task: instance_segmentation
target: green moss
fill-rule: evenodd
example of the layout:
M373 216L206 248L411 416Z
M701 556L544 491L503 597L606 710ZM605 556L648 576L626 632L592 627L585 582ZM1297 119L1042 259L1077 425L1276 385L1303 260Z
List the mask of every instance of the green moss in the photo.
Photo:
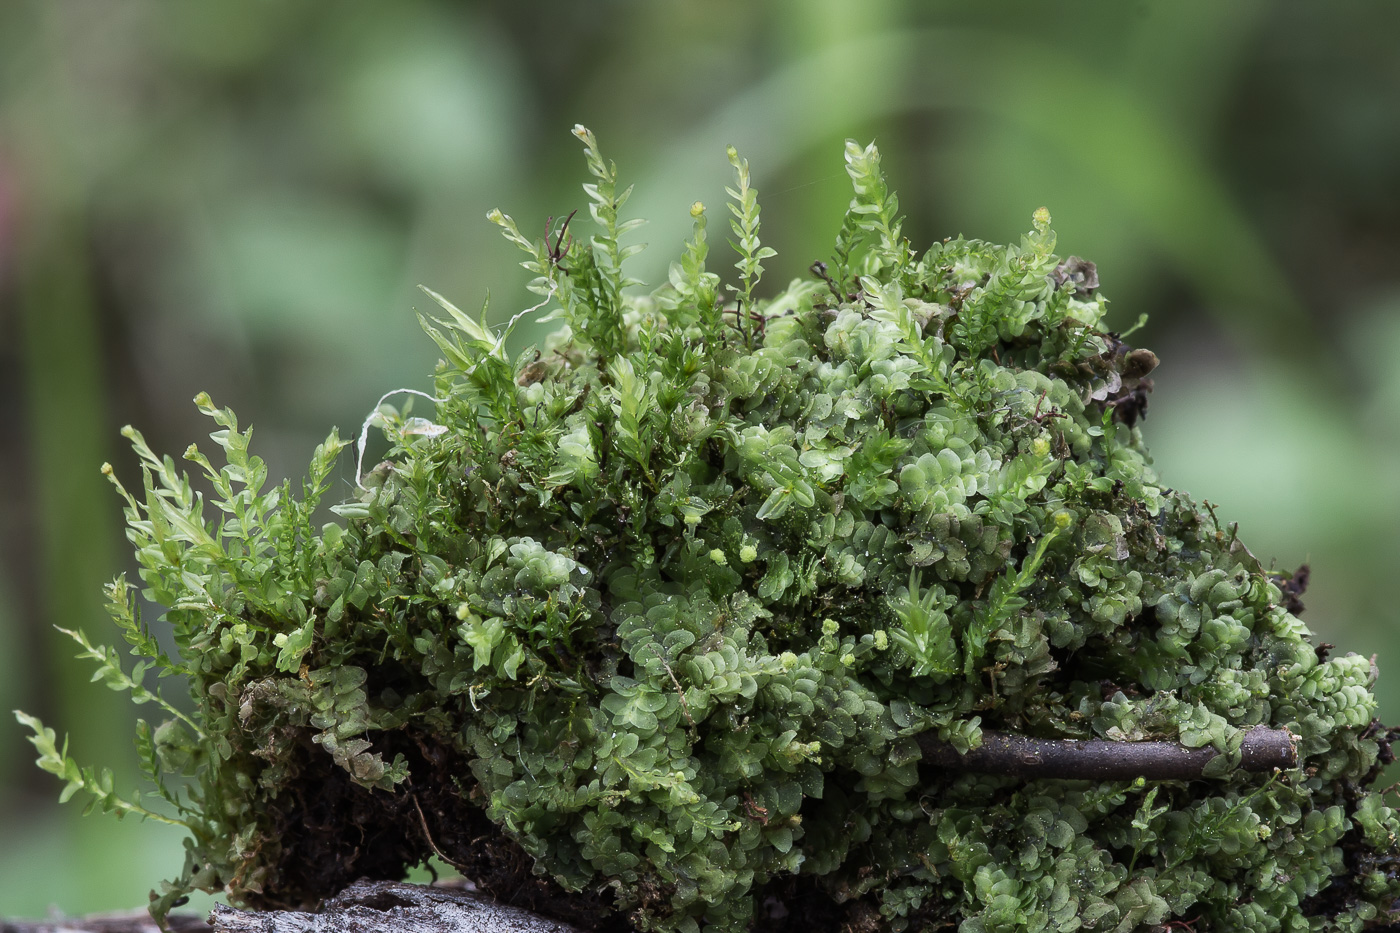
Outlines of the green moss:
M188 870L156 907L197 886L252 904L308 904L361 873L395 873L437 851L488 876L523 849L547 880L655 931L744 930L759 900L796 882L827 896L831 916L912 929L1129 931L1177 919L1200 931L1353 930L1385 914L1399 893L1395 813L1372 788L1385 734L1373 728L1372 663L1354 656L1324 658L1264 567L1207 511L1156 481L1137 425L1156 360L1107 331L1092 265L1056 257L1048 213L1013 247L954 238L916 255L907 245L873 147L846 146L855 193L831 263L764 300L758 206L745 163L732 153L737 285L709 270L705 208L666 284L645 295L623 274L626 191L585 130L595 233L532 241L499 211L490 216L526 253L534 290L563 325L540 350L507 357L502 338L434 294L445 316L423 320L441 350L429 420L382 406L375 419L394 446L331 525L311 522L344 443L331 434L300 491L272 486L231 413L199 398L227 465L187 452L213 490L206 496L129 431L146 470L143 494L123 496L144 582L181 650L167 659L138 619L130 586L112 586L113 616L146 660L129 678L93 648L111 683L146 701L145 671L188 677L197 713L139 733L149 775L190 833ZM914 735L929 730L965 749L978 744L983 726L1044 737L1175 740L1222 751L1209 779L1188 783L1036 781L922 770ZM1298 736L1300 767L1268 776L1233 769L1243 733L1264 723ZM109 808L135 808L53 746L53 735L29 718L46 766Z

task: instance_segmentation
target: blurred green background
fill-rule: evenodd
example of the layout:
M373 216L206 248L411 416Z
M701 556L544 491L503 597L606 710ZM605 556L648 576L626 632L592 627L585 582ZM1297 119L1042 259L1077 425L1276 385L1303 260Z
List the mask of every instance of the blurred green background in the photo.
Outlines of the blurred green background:
M1306 618L1327 642L1381 658L1381 717L1400 722L1400 608L1390 593L1400 526L1400 6L1358 2L1045 2L566 0L490 5L428 0L201 0L5 0L0 12L0 711L20 706L68 733L82 761L117 763L122 786L135 781L126 700L92 685L55 623L109 639L99 587L128 565L117 500L97 472L104 459L134 479L118 427L136 423L157 448L178 453L209 430L189 401L201 389L239 412L275 475L296 477L331 424L350 435L384 390L425 387L435 355L413 319L420 281L472 308L490 288L498 322L531 303L514 253L482 216L499 205L530 231L582 204L583 159L569 127L586 122L637 189L626 214L651 218L635 272L656 282L687 231L692 200L720 207L729 142L752 160L774 281L796 276L827 253L849 191L840 156L843 138L877 139L917 246L956 233L1002 241L1018 238L1038 205L1052 209L1061 250L1096 260L1117 327L1152 315L1135 339L1163 358L1145 430L1165 482L1211 500L1265 562L1314 568ZM31 766L32 752L8 714L0 722L0 916L140 906L149 887L183 862L177 832L56 807L57 783Z

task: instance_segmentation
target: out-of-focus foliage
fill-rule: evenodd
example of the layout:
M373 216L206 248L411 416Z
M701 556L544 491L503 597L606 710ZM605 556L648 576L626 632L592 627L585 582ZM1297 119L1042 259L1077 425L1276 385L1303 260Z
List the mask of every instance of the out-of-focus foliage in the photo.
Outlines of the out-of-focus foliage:
M257 906L311 906L360 876L393 877L436 854L513 904L541 897L563 919L669 933L886 928L897 931L1127 930L1177 921L1205 931L1357 931L1390 913L1400 891L1400 820L1375 786L1389 741L1377 732L1373 663L1315 646L1282 587L1209 508L1159 485L1138 428L1157 358L1108 331L1094 264L1058 257L1045 208L1016 247L956 237L915 253L873 147L846 142L846 169L855 187L830 260L768 299L757 289L766 258L748 162L729 148L736 282L725 287L710 269L705 206L692 205L693 234L661 287L647 293L626 273L629 195L590 131L577 126L591 176L587 221L533 240L498 209L489 216L524 253L543 319L564 321L543 345L510 356L505 339L443 298L421 323L440 351L429 419L382 407L372 415L393 446L323 526L313 520L345 443L334 430L317 449L302 489L273 485L232 412L198 396L224 463L187 448L211 495L127 428L143 467L141 496L118 483L143 580L178 646L168 656L138 613L124 576L108 588L111 614L140 659L128 675L115 651L70 632L107 686L165 711L159 726L137 721L144 775L171 816L115 793L112 773L81 767L38 719L20 712L46 769L96 808L171 822L188 829L186 870L153 899L157 918L194 888ZM918 734L931 731L963 752L981 744L983 726L1055 738L1164 739L1219 752L1195 782L1030 780L919 767ZM1296 737L1297 767L1263 776L1238 768L1245 733L1263 724ZM189 717L143 682L151 671L187 681L197 712Z
M118 517L94 464L113 459L117 427L141 422L157 449L173 448L198 430L183 401L203 388L256 423L272 477L298 472L328 423L356 425L382 386L412 384L432 358L405 324L420 280L450 294L513 293L524 281L479 214L501 202L523 217L559 216L574 199L572 154L551 131L584 118L640 176L634 210L655 220L644 236L658 246L682 242L693 200L720 203L730 142L751 158L765 201L763 240L782 255L764 263L779 282L829 250L827 222L850 197L828 154L847 136L875 137L901 185L907 232L918 243L955 231L1007 242L1022 229L1026 205L1049 203L1062 237L1103 265L1114 300L1152 315L1146 339L1169 359L1170 389L1155 396L1147 429L1159 471L1170 486L1203 491L1239 520L1256 551L1285 568L1313 562L1308 619L1328 640L1391 657L1400 616L1383 586L1400 540L1400 400L1395 375L1400 138L1393 47L1400 11L1363 2L1070 4L873 2L537 3L524 8L440 2L255 4L224 0L175 7L146 0L16 0L0 8L0 497L0 704L42 711L84 755L135 777L129 718L72 664L73 644L49 626L98 628L101 584L120 559ZM149 876L178 870L159 827L59 815L16 727L0 731L0 915L127 906ZM657 281L669 248L634 258L638 276ZM1400 694L1381 678L1382 717L1395 720ZM354 478L343 463L335 479L343 491Z

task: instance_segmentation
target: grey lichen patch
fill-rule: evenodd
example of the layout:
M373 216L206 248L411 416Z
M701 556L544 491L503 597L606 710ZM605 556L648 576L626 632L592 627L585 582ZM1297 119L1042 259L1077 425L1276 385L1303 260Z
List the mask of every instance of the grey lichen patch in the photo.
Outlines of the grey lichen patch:
M389 882L359 881L329 900L315 913L285 911L267 912L245 912L216 904L209 923L215 933L383 933L390 930L399 933L579 933L575 928L543 918L518 908L500 904L471 891L448 887L429 887Z
M462 866L487 890L586 927L670 931L806 930L1133 931L1175 921L1203 931L1354 930L1387 915L1399 892L1395 813L1372 787L1391 735L1374 724L1373 663L1316 650L1277 582L1214 515L1152 474L1140 427L1156 357L1109 332L1093 264L1056 256L1047 212L1016 246L956 238L911 251L873 147L846 147L855 193L829 262L765 299L758 205L745 162L732 152L737 279L729 286L708 266L707 211L695 204L693 234L663 285L646 293L624 274L627 190L584 129L593 232L580 219L537 240L495 211L561 328L540 348L508 356L504 338L443 299L423 326L441 350L428 423L384 406L377 419L393 447L331 524L312 524L343 443L331 434L301 489L272 487L232 414L201 398L227 465L187 452L213 491L205 495L132 432L146 484L126 505L144 582L181 650L167 659L138 619L130 586L113 584L113 616L147 662L128 678L102 650L90 649L113 685L147 701L146 668L187 677L197 709L138 735L150 777L190 833L186 872L156 903L162 910L188 889L224 890L242 905L309 905L359 876L392 877L435 852ZM1198 781L1042 779L921 766L919 735L975 750L985 729L1045 740L1167 741L1215 752ZM1244 738L1261 725L1296 737L1298 767L1262 774L1240 767ZM34 722L43 763L109 808L138 809L54 748L53 735Z

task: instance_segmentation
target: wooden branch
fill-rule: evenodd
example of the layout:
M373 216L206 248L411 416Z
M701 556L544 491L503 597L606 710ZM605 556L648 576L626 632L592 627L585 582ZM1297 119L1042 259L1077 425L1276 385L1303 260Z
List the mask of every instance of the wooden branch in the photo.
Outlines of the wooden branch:
M210 920L215 933L391 933L578 933L576 928L517 908L495 903L486 896L459 886L425 886L403 883L360 880L326 902L318 913L287 911L241 911L221 905L216 906Z
M956 771L987 773L1031 779L1131 780L1140 777L1155 781L1200 779L1206 764L1217 756L1215 748L1188 748L1177 743L1162 741L1124 742L1101 740L1071 740L1037 739L1019 735L984 731L982 745L963 754L928 732L916 736L926 763ZM1293 768L1298 764L1295 738L1286 730L1257 726L1243 737L1241 768L1254 773Z

